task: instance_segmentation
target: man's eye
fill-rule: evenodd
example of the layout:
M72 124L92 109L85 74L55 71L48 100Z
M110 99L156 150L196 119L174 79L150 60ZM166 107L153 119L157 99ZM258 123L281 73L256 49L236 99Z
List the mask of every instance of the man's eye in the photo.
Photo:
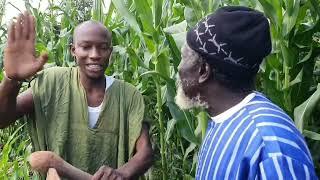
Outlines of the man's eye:
M81 46L83 49L87 49L91 47L88 45L81 45Z
M106 46L100 46L100 49L107 50L109 48Z

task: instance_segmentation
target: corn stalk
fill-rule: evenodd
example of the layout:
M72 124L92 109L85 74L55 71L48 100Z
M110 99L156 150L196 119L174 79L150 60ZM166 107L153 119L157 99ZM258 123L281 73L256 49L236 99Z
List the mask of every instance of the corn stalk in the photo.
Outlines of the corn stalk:
M5 13L5 10L6 0L1 0L0 3L0 25L2 25L2 20Z

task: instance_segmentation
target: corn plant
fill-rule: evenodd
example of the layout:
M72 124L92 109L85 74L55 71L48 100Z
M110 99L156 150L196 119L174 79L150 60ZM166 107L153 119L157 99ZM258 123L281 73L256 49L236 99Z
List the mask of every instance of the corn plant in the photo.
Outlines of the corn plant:
M16 178L14 179L22 178L27 180L31 177L36 178L37 176L36 174L32 175L29 166L27 162L27 158L31 151L31 144L30 140L27 136L26 131L22 128L25 126L18 123L14 126L8 129L1 131L1 138L0 136L1 141L0 166L0 179ZM2 144L3 141L6 144Z

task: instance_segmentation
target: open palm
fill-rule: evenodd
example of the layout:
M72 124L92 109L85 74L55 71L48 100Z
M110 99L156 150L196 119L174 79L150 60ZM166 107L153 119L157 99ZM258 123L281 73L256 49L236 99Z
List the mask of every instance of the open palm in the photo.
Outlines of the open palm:
M42 69L43 66L46 62L48 58L47 54L43 54L38 58L35 57L35 21L34 17L27 13L23 14L20 14L16 22L14 22L10 25L8 37L7 46L4 52L4 68L8 77L15 80L21 80L26 79L32 76Z

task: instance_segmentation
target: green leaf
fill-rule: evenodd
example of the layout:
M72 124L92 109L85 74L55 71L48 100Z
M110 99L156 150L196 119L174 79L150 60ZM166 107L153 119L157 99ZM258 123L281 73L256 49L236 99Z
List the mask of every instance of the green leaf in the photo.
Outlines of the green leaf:
M276 25L276 27L280 28L282 25L282 8L279 0L258 0L262 6L265 14L269 17L272 23Z
M320 15L320 11L319 2L316 0L310 0L310 1L312 5L315 10L316 14L317 12L319 17Z
M175 126L177 122L176 119L172 119L168 121L167 124L166 132L165 137L166 142L169 142L169 140L172 135L174 131Z
M112 14L113 14L115 8L112 2L111 4L111 1L109 1L110 5L109 3L109 7L106 18L105 17L104 25L108 27L108 25L109 25L112 18Z
M195 178L188 174L184 174L183 176L183 180L194 180Z
M140 34L141 32L140 28L135 18L128 9L125 5L123 1L124 0L112 0L112 2L114 6L118 11L124 18L129 25L138 33Z
M187 32L180 32L182 33L172 34L172 36L175 42L178 49L181 49L185 43L186 41L186 36Z
M291 31L296 24L297 18L299 14L300 6L300 0L288 0L287 6L286 9L287 9L284 15L283 22L283 33L282 31L283 36L287 36Z
M303 134L307 137L314 140L319 141L320 141L320 134L312 131L304 130L303 129Z
M103 23L103 11L104 1L102 0L94 0L93 2L92 15L92 19L100 22Z
M185 20L177 24L175 24L171 26L164 28L163 31L169 34L174 34L184 32L186 32L187 25L187 21Z
M304 59L302 59L297 63L300 64L307 61L311 58L313 50L313 47L311 47L309 51L303 58Z
M168 82L174 81L173 80L156 71L148 71L143 73L139 76L141 77L149 75L150 76L154 76L155 75L163 79Z
M172 36L173 35L170 35L166 34L165 37L166 35L166 39L168 42L169 48L173 56L173 61L174 67L178 67L179 63L180 63L181 55L180 51L177 46Z
M190 143L189 147L186 149L184 156L184 162L188 157L188 156L192 151L196 149L197 145L193 143Z
M127 52L131 58L137 59L138 61L139 66L143 68L148 69L148 67L144 64L143 60L139 57L133 48L129 47L126 48Z
M177 105L175 103L167 101L167 105L173 118L177 120L177 124L178 128L177 129L186 140L192 143L194 143L198 145L200 145L200 140L195 136L194 132L194 128L190 120L190 115L189 115L185 112L179 109Z
M289 84L289 88L290 87L294 85L302 82L303 70L302 68L301 70L295 78L296 79L292 80Z
M152 6L153 8L153 17L154 27L156 28L160 25L162 12L162 8L163 0L153 0Z
M189 7L185 7L184 13L185 19L190 27L195 26L198 21L199 19L200 21L200 18L198 19L195 13L195 10Z
M156 45L151 37L151 36L148 35L144 33L142 35L146 45L148 49L151 53L155 52L156 48L155 44Z
M317 90L303 103L294 109L294 120L297 127L301 132L303 131L303 127L304 123L308 122L311 118L312 113L316 107L320 99L320 84L318 84Z
M295 51L294 53L293 49L289 49L285 42L281 42L280 46L282 54L282 56L284 60L284 66L287 66L289 68L293 66L295 61L298 58L293 55L295 55Z
M152 35L154 31L153 25L153 21L152 16L153 18L152 12L147 0L142 0L144 1L138 0L134 0L136 8L136 12L137 12L141 20L142 25L144 29L143 30L144 33L148 33L148 34Z
M155 59L156 71L159 73L168 78L170 77L170 64L168 56L164 53L162 53Z

